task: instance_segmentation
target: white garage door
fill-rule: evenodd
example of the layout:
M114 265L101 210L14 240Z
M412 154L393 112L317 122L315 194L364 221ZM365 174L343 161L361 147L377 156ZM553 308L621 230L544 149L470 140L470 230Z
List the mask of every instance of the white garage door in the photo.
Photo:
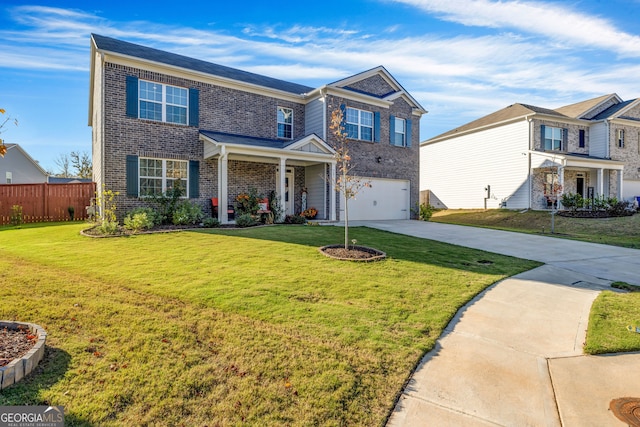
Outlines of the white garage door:
M366 187L360 190L354 199L350 199L348 203L349 211L349 220L379 220L402 219L410 219L410 183L406 180L402 180L371 178L362 178L366 181L370 181L372 187ZM340 219L344 218L344 211L342 207L340 213Z

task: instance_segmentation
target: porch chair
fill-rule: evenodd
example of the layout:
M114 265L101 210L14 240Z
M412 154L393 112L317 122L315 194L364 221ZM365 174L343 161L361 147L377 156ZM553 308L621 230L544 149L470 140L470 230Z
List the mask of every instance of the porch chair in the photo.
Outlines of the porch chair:
M215 198L211 198L212 216L213 217L218 217L218 210L219 206L218 197L213 197ZM228 221L229 220L234 220L235 218L235 209L233 205L229 204L227 208Z

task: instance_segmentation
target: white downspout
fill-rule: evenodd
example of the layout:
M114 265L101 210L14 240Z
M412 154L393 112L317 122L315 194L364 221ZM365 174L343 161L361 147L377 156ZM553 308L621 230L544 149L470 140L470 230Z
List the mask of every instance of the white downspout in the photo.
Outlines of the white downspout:
M533 120L531 117L527 117L529 124L529 139L528 143L529 147L528 156L528 179L529 183L528 188L528 209L532 209L533 182L532 157L534 134Z

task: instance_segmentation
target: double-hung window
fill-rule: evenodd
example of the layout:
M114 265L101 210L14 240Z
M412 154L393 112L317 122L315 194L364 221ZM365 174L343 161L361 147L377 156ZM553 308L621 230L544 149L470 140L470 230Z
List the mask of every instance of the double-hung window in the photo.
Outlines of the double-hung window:
M561 128L546 126L544 130L544 150L562 150L563 133L563 129Z
M277 107L277 134L278 138L282 138L291 139L293 134L292 130L293 122L293 110L289 108L281 107Z
M394 145L403 147L406 146L406 123L405 119L395 118L394 135Z
M184 88L156 83L148 81L139 80L139 118L187 125L188 109L188 90Z
M346 108L346 130L348 138L369 141L373 141L373 113L368 111L361 110L353 108Z
M624 148L624 129L618 129L617 134L617 144L619 148Z
M173 188L177 185L180 185L184 195L188 194L187 188L188 180L188 161L148 158L139 158L139 194L142 196L158 196Z

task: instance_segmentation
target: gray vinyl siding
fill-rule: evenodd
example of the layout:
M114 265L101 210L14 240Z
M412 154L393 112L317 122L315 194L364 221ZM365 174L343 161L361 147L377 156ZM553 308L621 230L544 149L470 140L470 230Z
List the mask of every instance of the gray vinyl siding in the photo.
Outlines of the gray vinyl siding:
M589 146L589 155L595 157L605 158L608 154L608 143L607 126L603 121L602 123L597 123L592 125L590 129Z
M323 164L308 166L305 171L305 186L308 192L307 201L307 208L314 207L319 211L316 219L326 219L325 214L327 210L325 209L326 191L327 184L323 178L325 165Z
M324 103L320 97L310 102L305 106L305 136L314 133L326 141L324 121L323 115L324 107Z
M431 190L432 200L439 199L446 208L454 209L463 208L484 208L486 185L491 185L491 196L487 201L487 208L499 208L502 202L506 202L506 208L517 209L529 207L529 176L528 172L529 128L528 122L522 121L495 128L421 146L420 161L420 190Z
M12 176L12 184L20 184L43 183L48 182L48 177L28 158L24 156L22 151L16 146L9 146L4 158L0 158L0 184L6 184L7 172L10 172Z

